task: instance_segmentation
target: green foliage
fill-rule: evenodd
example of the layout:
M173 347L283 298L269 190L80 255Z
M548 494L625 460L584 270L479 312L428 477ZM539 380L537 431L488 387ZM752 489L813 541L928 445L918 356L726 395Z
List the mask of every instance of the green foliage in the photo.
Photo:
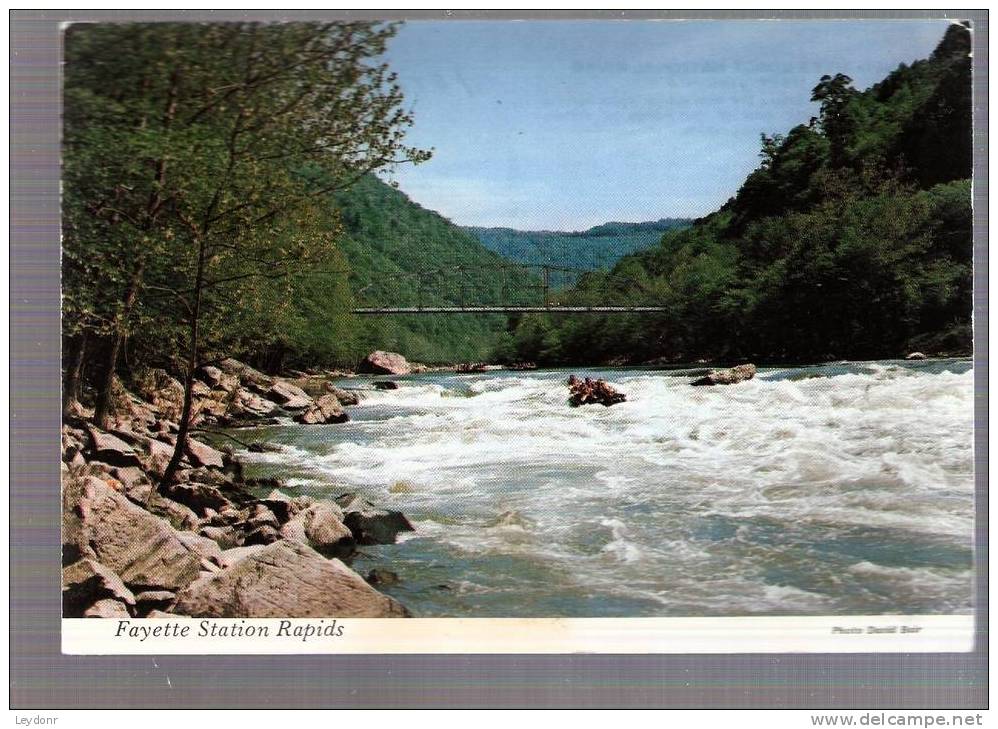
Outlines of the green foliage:
M122 337L128 339L132 358L187 370L216 353L245 352L259 362L281 363L289 349L302 358L352 356L347 267L336 242L343 230L327 198L376 170L427 159L430 153L405 146L403 137L411 121L394 74L378 60L396 28L378 23L200 23L75 25L66 36L65 243L66 332L90 331L105 343L113 369ZM338 335L308 332L317 316Z
M855 91L846 75L823 76L811 98L821 104L819 117L782 135L762 135L760 167L750 174L735 197L720 210L687 229L665 233L659 246L621 259L609 274L583 279L565 298L584 303L597 292L616 303L659 304L666 312L647 317L615 316L560 321L549 317L523 320L512 338L516 356L548 363L749 358L772 361L894 357L916 348L962 353L970 350L972 294L971 129L969 30L954 24L929 60L902 67L865 92Z
M522 269L483 247L471 234L432 211L424 209L396 189L370 175L350 188L331 195L327 203L338 212L346 233L338 243L351 268L350 280L356 304L366 306L390 305L397 306L517 303L538 303L537 281ZM374 348L393 349L417 361L433 363L486 360L507 326L504 315L464 315L389 317L355 317L353 361Z

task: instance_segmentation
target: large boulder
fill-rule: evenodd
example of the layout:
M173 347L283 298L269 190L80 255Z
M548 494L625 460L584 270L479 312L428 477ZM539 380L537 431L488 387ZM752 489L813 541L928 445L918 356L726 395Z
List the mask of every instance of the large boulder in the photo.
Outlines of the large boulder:
M410 521L400 512L379 509L359 495L351 493L340 496L335 500L344 513L343 522L352 534L359 545L394 544L400 532L416 531Z
M281 524L286 522L296 513L301 510L295 508L293 500L287 495L277 489L273 489L265 498L260 499L259 503L268 508Z
M130 618L131 615L126 604L121 601L107 598L98 601L84 611L81 617L88 618L102 618L115 619Z
M221 492L217 487L207 484L191 482L171 484L163 494L170 499L186 506L201 516L205 516L207 508L217 512L226 507L233 505Z
M201 527L200 532L201 535L213 541L222 549L229 549L241 546L243 542L244 536L240 531L230 526L210 526Z
M119 576L103 565L91 559L82 559L63 569L62 580L63 617L80 617L91 606L103 599L109 599L129 605L136 605L136 599L132 592L127 588Z
M347 406L359 404L360 398L358 393L329 385L329 392L335 396L341 405Z
M259 386L269 386L273 384L273 379L244 363L232 358L227 358L217 363L217 368L225 374L237 377L243 382L250 383Z
M175 593L168 591L146 591L135 596L136 603L135 608L136 615L139 617L151 617L151 613L166 611L170 609L176 601L176 597Z
M117 467L142 466L141 462L133 446L116 436L98 429L91 427L88 431L90 439L88 455L90 459L100 461Z
M358 575L336 559L328 560L307 545L281 540L244 556L222 571L199 579L180 593L174 609L179 613L195 617L237 618L404 617L409 613L396 601L377 592Z
M214 541L209 538L190 532L178 532L177 535L182 544L192 553L199 558L202 567L206 567L206 563L222 567L226 566L221 547Z
M64 487L64 529L68 525L68 532L64 532L64 560L67 550L94 559L117 574L131 590L161 589L178 590L198 577L199 561L179 539L175 530L165 521L138 506L97 478L87 477L79 480L71 479Z
M298 410L306 408L312 404L312 398L301 388L295 385L285 381L276 381L272 386L265 391L264 396L288 410Z
M294 418L296 422L304 424L325 424L346 422L350 419L343 409L337 397L331 393L319 397L303 412Z
M755 365L749 363L726 369L716 370L712 370L706 375L692 382L692 386L703 386L726 385L734 384L752 379L758 370Z
M146 472L154 475L159 478L164 474L174 452L174 446L161 440L153 439L147 439L143 447L144 453L140 457L143 467Z
M197 529L200 524L200 520L197 514L189 507L172 499L161 496L153 485L141 484L126 491L126 495L130 500L149 512L166 520L177 531L188 531Z
M357 393L337 387L328 380L323 377L306 377L295 379L292 384L298 387L311 398L316 398L326 394L334 394L343 406L356 405L360 399Z
M400 354L378 350L371 353L362 361L358 369L359 372L373 374L406 375L411 373L411 367L405 358Z
M235 392L227 412L230 417L249 419L264 417L275 413L278 407L274 402L270 401L251 391L240 387Z
M189 461L195 466L203 466L217 468L223 468L225 463L221 452L211 447L192 438L188 438L185 451Z
M281 528L281 535L286 539L306 543L327 557L347 557L354 552L356 541L351 530L343 522L343 512L337 504L320 500L297 514Z

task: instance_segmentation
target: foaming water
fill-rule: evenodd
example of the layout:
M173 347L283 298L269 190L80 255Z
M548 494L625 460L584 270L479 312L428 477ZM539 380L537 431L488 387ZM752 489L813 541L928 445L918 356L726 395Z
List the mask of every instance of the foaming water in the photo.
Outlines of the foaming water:
M379 504L408 513L418 529L394 546L366 547L354 567L384 566L399 572L402 582L390 590L417 615L540 616L925 613L971 611L973 504L973 382L969 360L840 364L807 368L763 368L754 380L729 387L691 388L689 373L633 370L577 371L608 380L629 398L614 407L567 407L566 372L416 376L402 379L398 391L366 391L347 424L332 426L273 426L256 435L282 445L278 453L244 454L256 470L286 476L291 490L322 495L358 490ZM366 389L370 382L357 377L341 384Z

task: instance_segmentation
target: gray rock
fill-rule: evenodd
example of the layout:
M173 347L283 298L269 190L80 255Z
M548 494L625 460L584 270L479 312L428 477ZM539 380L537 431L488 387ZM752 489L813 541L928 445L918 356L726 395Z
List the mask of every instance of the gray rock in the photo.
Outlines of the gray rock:
M312 399L303 389L285 381L278 381L266 391L265 397L281 405L286 409L290 410L303 409L311 405Z
M356 541L352 532L342 521L343 513L337 504L321 501L315 503L299 513L281 529L281 534L286 539L306 543L327 557L347 557L355 551Z
M277 489L273 489L264 499L261 499L259 503L267 507L281 524L286 523L293 515L292 511L296 513L302 509L296 509L294 504L291 498Z
M184 546L199 558L199 560L205 560L222 568L226 565L221 548L218 543L207 537L187 531L177 533L178 538Z
M363 360L358 368L358 372L374 374L405 375L410 374L411 366L402 354L382 351L374 351Z
M279 541L241 559L217 574L199 579L178 595L176 611L195 617L280 617L284 618L333 617L403 617L409 614L397 601L377 592L358 575L336 559L328 560L312 549L296 542Z
M179 419L182 411L185 393L184 385L180 381L168 374L165 370L157 368L150 368L136 377L133 385L141 396L152 405L157 412L164 417L171 420Z
M207 365L200 368L196 371L195 376L203 382L207 384L211 387L215 387L220 383L224 373L218 367Z
M254 528L261 526L270 526L276 529L280 527L280 522L271 509L266 505L262 503L256 503L251 508L250 516L246 521L247 527Z
M357 543L361 545L392 544L396 542L397 535L402 532L415 531L414 527L401 512L382 510L356 494L345 494L336 499L344 514L343 523L352 533Z
M328 394L319 397L303 412L294 418L296 422L304 424L326 424L347 422L349 419L336 396L332 394Z
M174 446L156 439L148 439L143 447L144 453L141 457L143 469L150 474L158 478L163 475L173 455L174 450Z
M70 526L68 535L64 533L64 554L67 538L83 556L91 556L118 575L131 590L159 589L176 590L189 584L198 575L198 560L180 541L174 529L164 520L130 502L127 498L96 478L86 477L78 484L74 484L64 492L64 506L68 507Z
M256 554L267 547L269 545L263 544L255 544L253 545L243 546L224 550L223 556L228 567L243 559L252 555Z
M107 618L111 619L124 618L129 618L131 615L125 603L114 599L107 598L99 600L82 613L82 617L87 618Z
M231 502L225 497L217 487L206 484L194 482L171 484L165 491L165 496L192 509L195 513L203 515L208 508L220 513L226 507L232 506Z
M278 408L276 404L248 390L240 388L235 393L235 397L228 411L229 416L233 416L237 418L252 419L268 416L276 412Z
M251 546L260 544L267 545L282 539L280 532L272 526L268 525L263 525L254 529L247 534L244 540L244 546Z
M216 543L223 550L242 546L243 536L241 532L231 527L221 526L205 526L200 529L200 534Z
M232 358L227 358L216 364L218 368L225 374L236 376L242 381L259 386L264 386L268 387L273 384L274 379L262 373L246 364Z
M135 466L116 468L111 473L122 485L127 493L139 486L146 485L150 485L149 479L143 470Z
M907 360L926 360L927 356L924 353L916 351L908 354L905 358Z
M143 617L150 619L166 619L185 618L190 616L186 616L154 609Z
M90 458L113 466L124 467L134 466L138 467L142 465L133 447L117 436L94 428L89 428L90 442Z
M223 468L224 464L223 454L219 451L211 447L192 438L188 438L186 446L186 454L191 463L196 467L200 467Z
M398 383L391 381L375 381L373 384L374 388L378 390L395 390L399 389Z
M330 385L328 387L329 393L334 395L342 406L347 406L359 404L360 397L356 392L350 391Z
M692 382L692 386L703 386L726 385L734 384L752 379L755 375L757 371L755 364L743 364L732 368L717 370L713 370L706 375Z
M171 499L165 498L153 490L144 501L136 502L151 513L167 520L174 529L182 531L189 531L197 529L200 523L198 516L188 507ZM129 498L135 501L130 493Z
M62 582L63 617L80 617L87 608L100 600L107 598L129 605L135 605L137 600L118 575L103 565L91 559L83 559L63 569Z
M138 617L152 617L151 613L165 611L170 609L176 601L176 595L173 591L145 591L135 596L136 603L135 612Z

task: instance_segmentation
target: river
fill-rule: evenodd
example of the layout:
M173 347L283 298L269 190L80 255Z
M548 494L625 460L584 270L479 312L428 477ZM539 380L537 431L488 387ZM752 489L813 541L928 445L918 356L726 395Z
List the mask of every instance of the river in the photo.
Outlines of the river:
M357 490L382 507L405 511L417 528L397 544L364 548L352 565L363 574L375 566L398 572L400 584L384 588L418 616L529 617L968 613L972 611L973 457L973 372L969 359L905 362L840 363L810 367L762 367L754 380L728 387L689 387L690 372L634 369L573 369L580 375L602 377L627 394L628 402L613 406L567 407L566 371L429 374L400 378L398 391L373 391L370 378L350 378L337 384L366 390L347 424L328 426L270 425L239 436L281 444L278 453L242 453L251 474L277 474L289 480L287 492L329 496Z

